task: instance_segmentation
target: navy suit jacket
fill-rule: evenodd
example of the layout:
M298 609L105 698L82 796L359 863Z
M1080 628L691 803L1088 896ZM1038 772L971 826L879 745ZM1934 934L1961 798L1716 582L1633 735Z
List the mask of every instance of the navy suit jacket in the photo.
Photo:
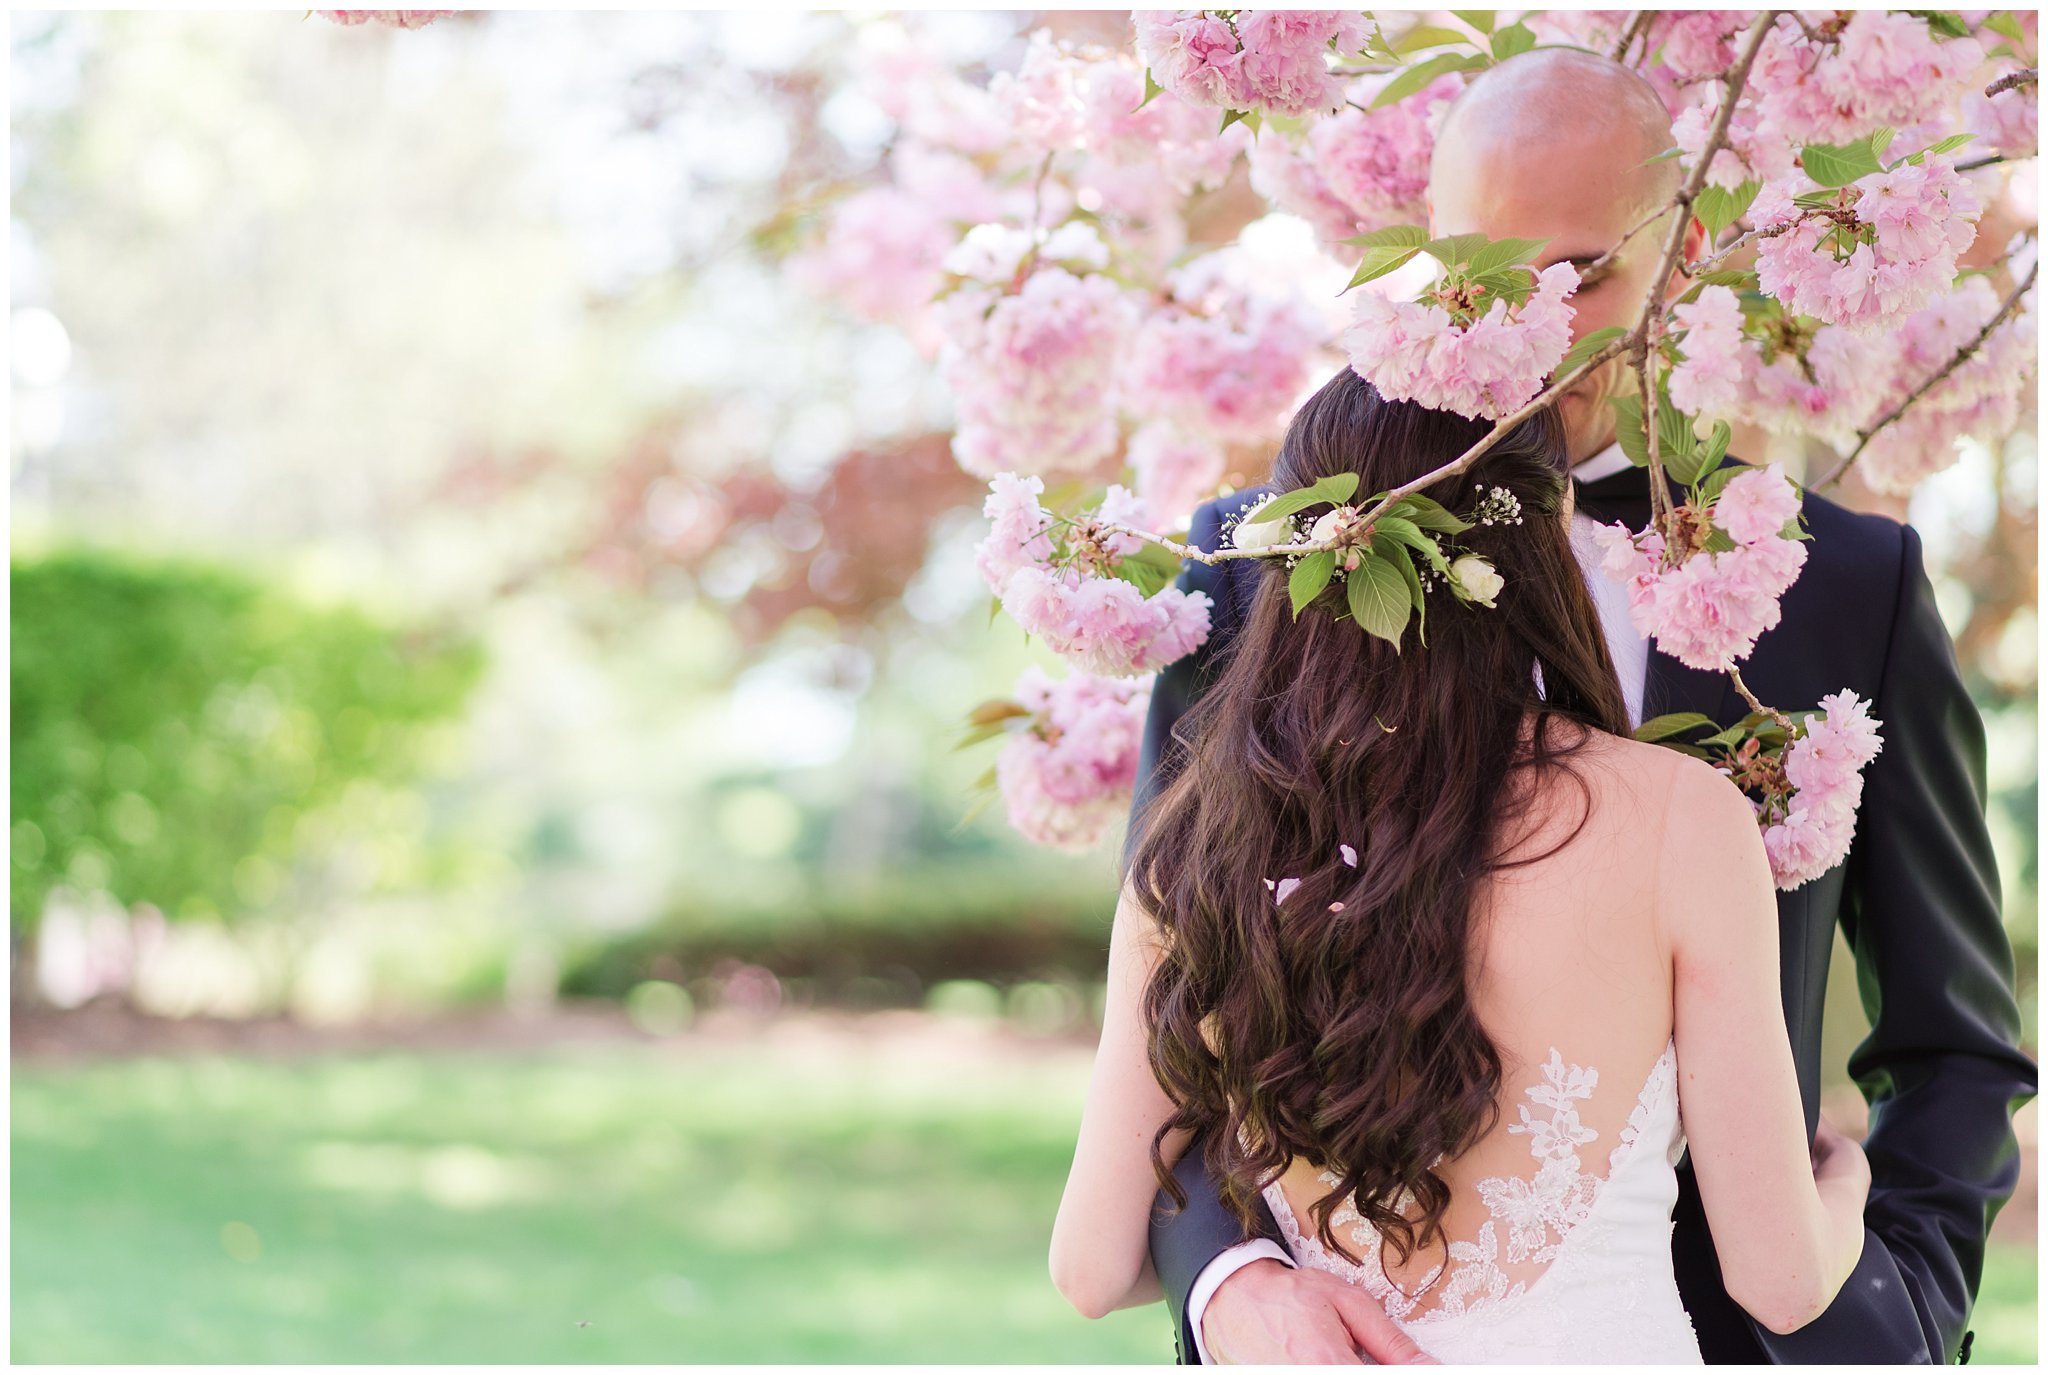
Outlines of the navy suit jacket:
M2036 1065L2020 1050L2012 951L2002 925L1999 886L1985 820L1985 742L1910 528L1808 495L1809 560L1782 603L1782 623L1761 638L1742 675L1761 700L1788 709L1815 708L1823 695L1846 687L1872 703L1884 748L1868 767L1854 845L1844 864L1780 898L1782 995L1810 1133L1818 1117L1823 998L1837 923L1853 953L1871 1031L1847 1065L1872 1107L1866 1148L1873 1176L1862 1259L1830 1309L1793 1335L1773 1335L1726 1296L1689 1160L1682 1163L1673 1241L1676 1278L1709 1363L1941 1363L1968 1358L1967 1320L1980 1281L1989 1224L2016 1186L2020 1158L2010 1116L2036 1092ZM1149 708L1132 820L1182 758L1173 725L1213 677L1246 613L1252 567L1188 563L1177 585L1212 597L1212 634L1201 650L1160 673ZM1175 1324L1176 1349L1184 1363L1196 1355L1184 1308L1195 1278L1215 1255L1245 1239L1190 1146L1177 1173L1190 1205L1175 1212L1160 1193L1150 1248ZM1689 669L1651 646L1642 715L1695 710L1730 725L1747 711L1726 676ZM1635 468L1580 488L1580 509L1639 529L1648 522L1647 475ZM1225 520L1266 493L1261 487L1206 503L1192 519L1191 543L1213 550ZM1261 1209L1266 1235L1280 1235Z

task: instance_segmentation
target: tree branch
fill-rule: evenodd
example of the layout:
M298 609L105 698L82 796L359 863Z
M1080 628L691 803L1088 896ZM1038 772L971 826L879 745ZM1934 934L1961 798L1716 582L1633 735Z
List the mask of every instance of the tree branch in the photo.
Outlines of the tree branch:
M2015 89L2020 86L2037 83L2037 68L2030 67L2014 71L1998 79L1987 86L1984 93L1987 98L1993 97L2002 92Z
M1613 61L1625 64L1627 55L1637 38L1643 34L1654 16L1655 11L1639 10L1632 16L1611 56Z
M2025 293L2036 283L2038 260L2020 283L1975 337L1958 349L1948 362L1869 428L1859 432L1857 445L1823 477L1809 484L1809 489L1817 489L1831 485L1842 478L1878 433L1901 418L1908 409L1977 352L1995 330L2013 314Z

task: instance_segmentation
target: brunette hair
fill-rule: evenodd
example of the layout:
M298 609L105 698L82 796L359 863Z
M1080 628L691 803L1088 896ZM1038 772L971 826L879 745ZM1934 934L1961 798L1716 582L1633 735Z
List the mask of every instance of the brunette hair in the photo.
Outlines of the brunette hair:
M1502 1062L1470 1003L1466 979L1472 907L1483 877L1506 864L1508 827L1537 793L1523 784L1565 764L1591 730L1627 734L1626 706L1561 513L1567 463L1561 421L1548 409L1515 428L1466 472L1425 493L1460 514L1497 486L1520 500L1522 523L1473 527L1457 541L1491 560L1505 582L1493 609L1459 603L1440 583L1427 594L1426 646L1412 622L1399 650L1344 618L1341 581L1294 616L1282 559L1260 559L1237 575L1250 612L1212 684L1174 729L1183 762L1143 811L1124 863L1136 897L1160 925L1165 949L1144 996L1152 1069L1176 1108L1152 1144L1154 1170L1178 1206L1186 1200L1160 1155L1160 1143L1177 1128L1203 1133L1207 1168L1249 1233L1257 1191L1299 1157L1328 1166L1342 1184L1313 1208L1320 1240L1347 1256L1329 1221L1342 1198L1392 1242L1400 1261L1437 1238L1450 1193L1432 1167L1467 1148L1494 1125ZM1273 472L1275 488L1289 491L1336 473L1358 473L1360 498L1396 487L1460 455L1492 426L1383 397L1347 367L1295 415ZM1300 880L1282 902L1268 881ZM1404 1217L1408 1194L1422 1213Z

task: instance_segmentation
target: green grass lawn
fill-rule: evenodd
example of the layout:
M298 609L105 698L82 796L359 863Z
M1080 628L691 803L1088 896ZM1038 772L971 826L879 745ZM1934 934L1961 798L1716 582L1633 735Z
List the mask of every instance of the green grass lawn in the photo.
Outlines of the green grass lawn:
M13 1359L18 1362L1133 1362L1171 1359L1163 1308L1153 1307L1090 1323L1072 1314L1044 1277L1044 1247L1077 1120L1086 1054L1000 1055L942 1043L930 1053L709 1049L687 1040L660 1046L602 1045L531 1055L396 1054L299 1060L210 1059L107 1062L83 1067L16 1066L13 1091ZM2035 1257L2011 1248L1995 1254L1977 1323L1977 1361L2034 1359Z

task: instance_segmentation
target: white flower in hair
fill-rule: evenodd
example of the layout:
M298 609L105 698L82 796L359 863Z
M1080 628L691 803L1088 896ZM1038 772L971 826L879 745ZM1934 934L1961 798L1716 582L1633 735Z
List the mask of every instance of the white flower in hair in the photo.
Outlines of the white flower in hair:
M1450 565L1450 574L1465 599L1491 609L1496 605L1494 599L1504 586L1504 580L1489 561L1482 556L1468 554L1457 559Z
M1268 496L1242 514L1232 530L1231 543L1234 548L1244 551L1269 549L1289 541L1293 533L1292 521L1285 519L1261 521L1256 520L1259 511L1275 500L1278 496Z

